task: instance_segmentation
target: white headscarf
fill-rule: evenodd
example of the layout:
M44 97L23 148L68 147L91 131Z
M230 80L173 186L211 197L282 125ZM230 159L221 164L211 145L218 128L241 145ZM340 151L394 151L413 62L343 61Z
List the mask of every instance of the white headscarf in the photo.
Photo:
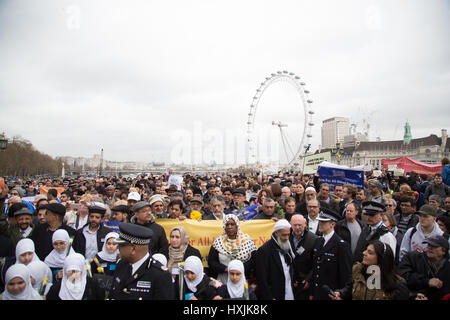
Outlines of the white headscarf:
M160 253L157 253L153 255L152 258L157 261L161 263L162 265L167 267L167 259L164 255Z
M105 240L103 244L102 250L98 253L98 256L102 259L108 262L115 262L118 260L117 257L119 250L117 249L112 253L109 252L106 248L106 246L108 239L112 238L117 239L119 236L119 234L115 232L111 232L106 235Z
M228 274L227 289L229 294L231 298L243 298L245 289L244 284L246 283L245 276L244 267L243 263L239 260L232 260L228 265ZM230 271L232 270L241 272L242 275L240 281L236 284L233 283L230 278Z
M63 276L59 293L59 297L63 300L81 300L83 296L85 289L87 281L86 261L83 255L76 253L70 253L67 257L64 262ZM66 274L67 272L72 270L81 271L81 276L75 280L75 282L68 278Z
M33 252L33 256L32 261L40 260L37 256L35 252L35 246L33 240L32 240L28 238L24 238L17 242L16 249L16 264L22 264L20 261L19 257L23 254L29 252Z
M33 286L34 289L39 292L43 279L46 278L48 279L47 285L44 294L45 295L47 294L49 290L52 285L52 282L53 278L51 270L48 265L43 262L39 260L35 260L35 261L30 262L27 266L30 272L30 275L35 279L35 283Z
M26 265L20 264L13 264L7 271L5 277L5 290L1 295L3 300L42 300L42 298L36 290L32 288L30 277L30 272ZM25 281L26 285L24 290L20 294L16 295L11 294L7 289L7 285L12 279L18 277L20 277Z
M196 278L192 281L191 281L186 277L186 273L184 276L187 287L193 292L196 292L197 290L196 286L203 280L204 274L203 265L201 259L196 256L190 256L185 260L184 267L184 271L190 271L196 274Z
M62 229L58 229L53 233L52 240L52 244L56 241L62 241L66 242L66 249L61 253L54 249L50 252L50 254L46 257L44 261L49 267L54 268L63 268L64 264L64 260L66 259L68 247L69 245L70 237L66 230ZM70 254L75 253L71 247L70 252Z

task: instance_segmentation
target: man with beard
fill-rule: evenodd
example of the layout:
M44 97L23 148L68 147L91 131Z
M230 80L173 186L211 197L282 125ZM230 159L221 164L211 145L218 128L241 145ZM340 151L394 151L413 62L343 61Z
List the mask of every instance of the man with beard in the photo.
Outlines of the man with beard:
M16 203L11 206L10 210L14 216L16 223L8 223L4 216L0 219L0 233L12 240L15 246L21 239L30 237L33 230L35 226L33 225L32 220L33 214L27 209L25 204L20 203Z
M330 300L328 293L330 289L334 291L339 288L343 288L347 283L352 281L352 255L350 245L341 238L334 230L336 223L340 218L339 214L329 209L323 208L318 217L319 223L319 230L324 235L316 241L313 260L312 291L311 300Z
M291 225L286 219L280 219L275 224L274 231L271 239L258 249L256 253L256 280L258 284L257 294L259 300L294 300L293 287L293 269L294 271L293 261L295 256L290 244L289 238Z
M107 210L97 204L95 205L90 205L88 208L89 213L88 216L88 223L83 227L76 232L73 243L73 248L76 252L82 254L90 263L97 253L102 250L106 235L110 232L110 228L104 227L101 223L103 218Z

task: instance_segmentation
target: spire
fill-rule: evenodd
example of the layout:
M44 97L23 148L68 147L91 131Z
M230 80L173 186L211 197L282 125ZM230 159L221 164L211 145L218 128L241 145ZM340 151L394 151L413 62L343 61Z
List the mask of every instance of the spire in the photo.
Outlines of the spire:
M411 129L410 125L409 125L408 121L407 121L404 128L405 128L405 132L403 142L404 145L408 145L410 142L412 138Z

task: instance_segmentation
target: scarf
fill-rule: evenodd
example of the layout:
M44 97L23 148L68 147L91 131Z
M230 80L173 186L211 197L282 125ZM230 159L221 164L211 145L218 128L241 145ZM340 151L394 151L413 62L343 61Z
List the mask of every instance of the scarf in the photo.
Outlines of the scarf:
M66 230L62 229L57 229L53 234L52 239L52 243L56 242L57 241L62 241L66 242L66 249L61 253L60 253L55 249L53 249L50 253L45 259L44 261L49 267L54 268L63 268L64 264L64 260L66 259L67 253L68 248L70 239L69 235ZM75 253L73 249L71 247L70 252L70 254Z
M45 296L52 285L53 276L50 268L43 262L39 260L37 260L29 263L27 266L30 272L30 275L34 278L35 282L33 286L34 289L39 292L43 279L46 278L48 279L47 285L44 294Z
M85 289L87 281L86 261L83 255L76 253L72 253L67 256L64 262L63 276L59 293L59 297L62 300L81 300L83 296ZM67 277L67 272L76 270L81 272L81 276L77 278L74 282Z
M185 282L187 286L191 291L195 293L197 290L197 285L202 281L204 276L203 269L203 265L201 259L196 256L189 256L186 260L184 266L185 273L186 271L190 271L196 274L196 278L192 281L191 281L184 275Z
M180 247L176 248L174 248L171 244L169 247L169 258L167 266L168 266L170 272L172 272L172 269L178 267L178 263L182 262L184 257L185 252L188 246L189 235L188 234L184 227L180 226L178 226L173 228L170 232L170 236L171 235L173 231L178 230L180 233L181 242Z
M219 236L213 243L213 247L221 254L228 256L232 260L236 259L244 262L248 261L251 257L251 253L257 249L256 245L250 236L240 231L240 227L239 220L236 215L232 214L224 215L223 226L223 235ZM237 234L236 239L230 239L226 232L226 224L229 219L233 219L237 226Z
M279 251L283 256L287 265L290 266L292 263L294 259L295 255L290 244L289 240L287 241L288 245L289 246L287 250L282 249L277 237L276 238L275 234L272 234L272 239L274 240L275 244L277 247L277 251Z
M1 294L2 300L42 300L42 298L37 291L32 288L30 277L30 272L26 265L20 264L13 264L7 271L5 277L5 281L6 285L5 287L5 291ZM26 284L25 289L20 293L16 295L11 294L7 289L7 285L10 281L17 277L18 277L24 280Z
M28 238L24 238L26 239L22 239L17 243L16 248L16 264L21 264L19 257L23 254L25 253L32 252L33 256L32 261L40 261L35 252L35 246L33 240L32 240Z
M102 250L98 253L98 256L103 260L109 262L116 262L117 260L117 256L119 252L119 250L117 249L112 253L109 252L106 247L107 241L112 238L117 239L119 236L119 234L115 232L111 232L106 235L105 240L103 244Z
M228 268L228 274L227 289L230 296L230 298L241 298L244 296L245 288L244 286L246 282L245 277L244 266L242 262L238 260L233 260L229 263ZM241 272L242 276L238 283L236 283L236 284L232 282L230 276L230 271L232 270Z

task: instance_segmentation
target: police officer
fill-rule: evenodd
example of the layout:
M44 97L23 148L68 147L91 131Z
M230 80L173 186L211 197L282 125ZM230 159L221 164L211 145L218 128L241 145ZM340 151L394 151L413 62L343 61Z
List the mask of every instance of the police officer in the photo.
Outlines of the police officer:
M352 255L350 245L341 238L334 230L337 221L341 218L339 214L332 210L326 208L322 208L318 218L319 222L318 230L323 234L316 242L313 252L313 270L311 283L312 291L310 299L319 300L330 300L328 294L330 290L334 291L337 289L342 288L348 283L352 281Z
M374 201L366 201L362 203L363 209L363 214L365 215L366 221L370 228L370 232L366 238L367 243L371 241L378 240L390 246L394 254L394 258L396 256L396 252L397 242L395 237L383 223L382 220L382 215L385 211L385 207L384 205Z
M171 275L168 271L168 269L152 258L149 253L149 246L153 233L151 229L139 225L128 223L123 223L119 225L120 235L115 241L119 245L119 249L121 258L117 264L112 287L110 294L110 299L125 300L170 300L174 299L174 292Z

